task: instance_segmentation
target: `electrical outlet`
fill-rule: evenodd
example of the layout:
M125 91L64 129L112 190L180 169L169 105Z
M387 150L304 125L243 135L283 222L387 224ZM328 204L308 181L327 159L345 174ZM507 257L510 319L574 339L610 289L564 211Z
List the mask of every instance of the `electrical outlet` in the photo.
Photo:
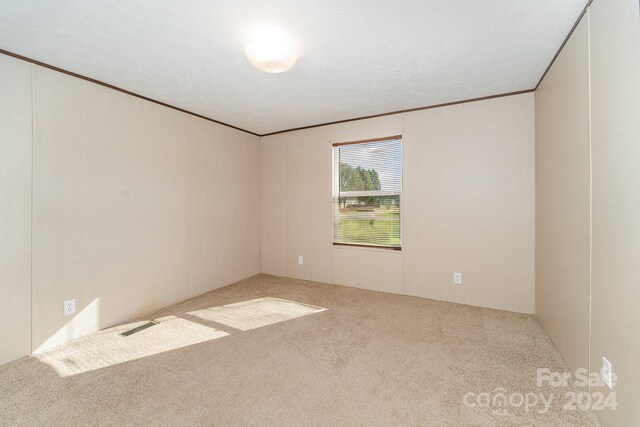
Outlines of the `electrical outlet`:
M297 264L299 265L303 265L303 256L298 256L297 259Z
M459 285L463 284L462 283L462 274L460 273L454 273L454 284Z
M602 368L602 380L611 390L612 386L612 369L611 364L604 356L602 359L603 363Z
M75 313L76 308L75 307L75 299L71 299L64 302L64 315L66 316Z

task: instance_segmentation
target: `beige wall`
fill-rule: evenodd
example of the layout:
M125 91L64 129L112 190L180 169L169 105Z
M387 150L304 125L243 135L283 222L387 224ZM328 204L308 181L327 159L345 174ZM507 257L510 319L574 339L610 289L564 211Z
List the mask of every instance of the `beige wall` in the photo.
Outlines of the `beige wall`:
M405 286L407 294L461 303L528 313L533 313L534 207L535 139L533 93L406 114L405 122L404 204ZM463 276L463 286L452 286L452 274L460 271Z
M0 159L0 326L0 364L29 354L30 350L31 313L30 309L31 285L31 149L32 136L31 115L31 68L29 64L4 56L0 56Z
M636 0L595 0L542 84L537 94L538 181L537 186L537 289L536 314L571 368L587 366L594 372L600 372L603 356L610 361L619 381L613 389L618 406L616 410L597 411L604 424L614 426L635 426L640 418L640 371L636 363L640 351L639 316L640 298L640 221L640 123L640 35L639 6ZM610 393L607 387L591 387L590 392ZM587 256L589 246L591 250L590 272ZM589 185L591 185L591 214L589 210ZM591 157L586 153L590 145Z
M588 19L584 17L536 92L536 315L571 369L589 368L590 252L590 175L589 104L589 68Z
M607 411L599 414L606 426L637 426L640 419L640 369L637 364L640 353L640 206L640 14L638 0L595 0L590 9L592 141L593 174L592 307L591 365L594 370L602 366L602 356L607 357L620 380L615 388L619 405L617 411Z
M4 273L5 249L13 251L9 281L3 280L0 290L13 300L5 324L23 320L2 347L3 362L96 330L258 273L260 268L260 146L258 137L216 124L41 67L2 57L2 83L10 83L11 91L0 102L11 101L11 111L2 104L2 114L13 121L12 134L3 139L3 156L10 154L12 190L0 193L13 203L6 216L14 221L11 241L1 246ZM63 316L63 300L76 298L76 315ZM30 214L31 190L31 129L33 124L33 219ZM33 256L28 253L32 219L33 223ZM29 262L33 263L33 281L29 284Z
M534 164L534 99L532 93L516 96L309 129L262 138L262 225L263 235L262 248L263 272L396 293L400 293L522 312L533 312ZM393 135L404 133L403 252L364 248L333 247L331 243L332 212L331 203L332 173L331 143ZM453 286L453 272L463 272L463 286ZM297 265L297 255L304 255L304 265ZM285 203L289 207L286 212L275 205Z
M287 154L287 221L286 225L288 246L287 266L289 277L325 282L331 282L331 250L332 228L331 216L332 208L332 174L332 156L329 127L321 127L308 130L292 132L288 135ZM304 263L301 267L297 263L297 255L304 256ZM328 180L319 179L328 176Z
M33 350L44 348L186 298L186 178L185 116L170 110L106 88L35 66L34 214L33 218ZM75 297L78 315L73 318L63 315L61 302Z
M189 281L188 296L192 297L256 274L260 272L260 150L258 137L191 116L187 116L188 134L188 210L187 223L189 255L187 265Z
M287 160L288 134L280 134L261 138L261 177L260 181L261 193L261 269L264 273L282 276L286 276L288 269L288 260L286 254L288 245L287 236L287 212L288 208L287 201Z

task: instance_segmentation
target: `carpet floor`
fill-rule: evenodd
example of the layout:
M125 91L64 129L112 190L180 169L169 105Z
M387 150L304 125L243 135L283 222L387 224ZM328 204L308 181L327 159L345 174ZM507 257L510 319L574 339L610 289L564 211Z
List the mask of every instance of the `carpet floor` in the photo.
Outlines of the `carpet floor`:
M536 368L548 368L552 373L569 371L534 316L266 275L258 275L118 326L106 329L38 354L0 366L0 425L249 425L272 426L331 425L354 426L419 425L457 426L470 425L600 425L593 412L565 409L568 394L580 391L575 386L553 387L549 384L537 385ZM219 319L224 310L210 308L266 297L279 298L328 309L249 330L235 329ZM152 320L158 324L125 338L117 334Z

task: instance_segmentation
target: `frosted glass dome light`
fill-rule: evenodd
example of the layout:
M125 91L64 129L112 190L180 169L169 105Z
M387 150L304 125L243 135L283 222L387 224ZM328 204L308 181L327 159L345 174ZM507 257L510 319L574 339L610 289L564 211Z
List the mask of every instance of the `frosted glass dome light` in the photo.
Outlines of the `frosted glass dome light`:
M289 70L296 62L298 57L297 50L295 45L286 32L275 27L267 26L255 28L249 32L249 36L250 42L246 45L245 54L251 64L259 70L270 73L279 73Z

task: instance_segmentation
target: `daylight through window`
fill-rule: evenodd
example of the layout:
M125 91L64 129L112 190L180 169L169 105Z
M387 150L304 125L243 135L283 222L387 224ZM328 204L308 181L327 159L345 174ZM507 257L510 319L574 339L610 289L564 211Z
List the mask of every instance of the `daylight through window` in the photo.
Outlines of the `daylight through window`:
M400 135L396 136L359 142L339 143L333 145L334 165L333 213L333 243L339 245L357 245L383 247L400 250L401 246L401 204L402 182L402 140Z

